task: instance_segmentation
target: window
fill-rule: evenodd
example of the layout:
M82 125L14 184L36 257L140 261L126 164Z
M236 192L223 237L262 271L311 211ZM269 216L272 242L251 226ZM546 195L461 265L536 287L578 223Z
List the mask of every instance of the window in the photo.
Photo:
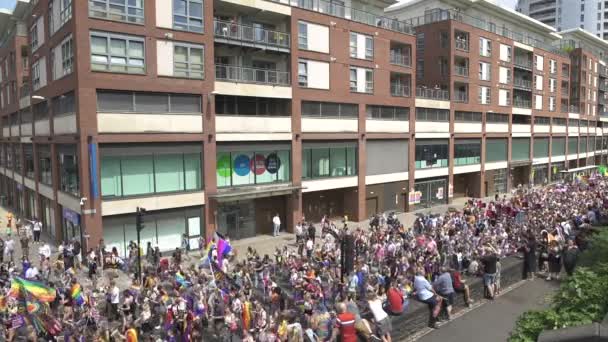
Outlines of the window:
M24 160L25 176L31 179L34 179L35 174L34 165L34 161L33 148L32 144L25 144L23 145L24 155Z
M503 61L507 62L511 62L512 54L512 46L501 44L500 47L500 60Z
M549 156L549 138L536 138L534 139L533 150L533 154L534 158L545 158Z
M424 77L424 59L417 59L416 68L416 78L419 79L423 79Z
M481 123L481 113L479 112L470 112L456 111L455 114L455 121L460 122L470 122Z
M425 36L424 32L421 32L416 34L416 47L418 51L424 51L425 43Z
M169 152L149 152L147 148L141 147L145 152L133 155L133 150L137 151L139 147L120 148L112 148L106 153L102 148L101 165L101 189L103 198L111 198L144 195L158 193L193 191L202 189L201 164L201 152L194 152L201 147L194 146L177 146L173 149L185 149L189 151L183 153ZM164 147L158 147L162 151Z
M145 73L145 57L144 38L132 36L118 35L101 32L91 32L91 64L92 70L101 71L119 72L141 74Z
M553 112L556 111L556 97L554 96L550 96L549 99L549 111Z
M373 37L371 36L353 32L351 32L350 35L349 49L351 58L367 59L369 60L373 59ZM364 42L364 46L362 46L361 42Z
M441 31L440 34L440 47L443 48L447 48L449 45L449 36L447 31Z
M126 113L130 112L139 113L201 113L201 99L200 95L188 94L177 94L161 93L139 92L115 91L97 90L97 108L99 112L119 112Z
M38 166L39 172L38 177L38 181L44 184L51 186L52 184L52 171L51 160L50 145L37 145L38 161Z
M421 169L443 167L448 167L449 149L448 140L431 140L417 139L415 143L415 169Z
M562 137L552 137L552 145L551 156L560 156L565 155L566 142L566 138Z
M49 31L51 35L60 29L65 23L71 19L72 15L72 0L55 0L49 2L48 23L49 27Z
M486 122L489 123L505 123L505 124L509 122L509 114L495 113L486 113Z
M526 160L530 160L530 138L512 138L512 161Z
M301 113L302 117L318 117L341 118L358 118L358 104L335 103L331 102L302 101L301 106Z
M124 22L140 24L144 24L144 0L89 0L89 15L92 17L105 19Z
M357 148L354 143L346 143L343 147L311 147L303 146L302 163L302 175L303 179L309 179L335 177L353 176L357 175Z
M449 121L449 110L441 109L430 108L416 107L416 120L419 121L441 122L445 122Z
M552 118L547 117L543 117L537 116L535 117L534 118L534 124L537 125L550 125L551 119Z
M367 105L366 110L366 114L368 119L393 120L405 121L409 121L409 108L405 107L384 106L374 105Z
M486 139L486 163L496 162L507 161L507 139Z
M478 98L479 103L482 104L490 104L491 99L490 92L490 88L488 87L483 87L481 86L477 89L479 89Z
M303 61L299 61L298 64L298 82L299 86L306 87L307 87L308 83L308 78L307 63Z
M549 81L549 91L553 93L556 92L557 82L557 80L552 78L550 78Z
M57 155L59 164L60 178L60 184L59 189L64 192L79 196L79 178L78 155L76 145L57 145Z
M38 23L38 21L36 21L33 25L30 30L30 35L31 47L32 51L35 51L39 46L38 27L37 29Z
M454 166L463 165L479 164L481 161L481 141L478 139L456 139L454 145Z
M71 115L75 113L75 101L73 91L65 94L58 96L52 99L53 116L55 117L66 116Z
M299 23L298 21L298 45L300 49L307 49L308 45L308 25L305 23L300 21Z
M195 32L203 32L203 4L202 0L173 0L173 29Z
M479 79L482 80L486 81L490 81L491 75L490 63L481 62L479 62Z
M562 126L566 126L566 119L564 118L553 118L553 125Z
M64 40L61 45L56 47L52 50L51 57L52 76L54 81L61 78L73 72L73 40L71 36Z
M259 116L278 116L289 117L291 114L291 100L284 99L244 96L237 96L215 95L215 110L217 115L236 115Z
M179 77L202 79L204 78L204 50L203 46L198 45L180 44L174 44L174 76Z
M567 152L569 156L570 155L577 154L578 152L578 137L568 137L568 146L567 144L568 150Z
M351 92L369 93L373 93L374 86L373 81L373 70L371 69L355 67L351 67L349 71L349 84Z
M479 41L480 55L486 57L490 57L491 55L491 41L485 38L481 37L480 36Z
M60 22L59 27L63 26L66 22L72 18L72 0L58 0L60 5L60 18L59 16Z
M217 183L217 187L230 187L260 184L287 182L291 179L291 165L290 158L291 152L287 146L283 149L271 150L254 150L255 147L248 149L244 146L242 149L234 147L229 148L225 148L218 146L216 169Z
M32 64L32 87L34 91L40 89L41 85L40 72L41 74L40 68L41 70L40 60L39 60Z

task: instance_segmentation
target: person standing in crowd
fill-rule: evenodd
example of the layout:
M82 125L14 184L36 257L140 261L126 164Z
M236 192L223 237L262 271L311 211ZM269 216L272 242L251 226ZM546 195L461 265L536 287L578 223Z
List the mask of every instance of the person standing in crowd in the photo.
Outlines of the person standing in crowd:
M561 249L557 240L553 240L549 245L548 254L548 275L546 280L549 281L553 279L559 280L559 274L561 273L562 263L562 253Z
M566 247L563 252L563 260L564 268L568 276L572 276L573 273L576 266L579 253L579 249L578 248L572 239L567 239Z
M524 262L523 263L523 279L535 280L534 279L536 271L536 253L537 245L535 236L531 233L528 233L523 245L521 248L523 255Z
M330 340L333 341L337 340L338 336L341 342L357 342L357 335L355 325L355 315L352 313L347 311L346 303L339 302L336 306L337 315L336 318L336 324L334 332Z
M278 213L276 213L272 220L273 226L273 236L278 236L280 232L280 229L281 221Z
M484 267L484 283L486 294L489 299L493 300L495 295L495 287L497 267L498 258L494 250L490 248L485 249L486 254L481 260Z
M40 241L40 237L42 229L42 223L39 219L35 218L34 217L33 224L33 231L34 243L38 244Z

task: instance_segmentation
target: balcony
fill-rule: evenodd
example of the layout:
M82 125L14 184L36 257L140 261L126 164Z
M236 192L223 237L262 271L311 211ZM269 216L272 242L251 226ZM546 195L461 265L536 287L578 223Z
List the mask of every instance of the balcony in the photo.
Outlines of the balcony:
M411 57L408 55L391 51L390 54L390 63L396 65L411 67Z
M469 41L467 40L459 39L455 39L455 47L458 51L459 50L467 52L469 51Z
M522 69L532 70L532 66L533 64L532 60L524 57L516 56L514 60L514 65L517 67L524 68Z
M290 46L290 34L288 33L264 29L251 26L241 25L236 23L214 20L214 32L216 41L224 41L228 43L238 42L238 45L244 45L253 47L257 47L265 49L274 49L286 52L289 52Z
M604 77L608 77L608 67L607 67L600 65L598 71L600 76Z
M449 96L449 91L445 90L437 89L431 89L427 88L417 87L416 90L416 97L426 99L445 101L449 101L450 97Z
M391 83L390 90L391 90L391 94L392 96L401 97L410 97L411 93L410 90L410 86L396 83Z
M453 95L453 101L459 103L468 103L468 93L464 91L455 91Z
M570 105L568 108L568 112L571 113L579 114L580 112L580 110L579 106L574 105Z
M240 83L240 82L270 85L286 86L290 86L290 73L282 71L266 69L261 69L228 65L217 64L216 67L216 80Z
M526 90L531 90L532 88L532 83L530 80L526 80L521 78L514 78L513 83L514 88L516 88Z
M569 93L568 89L562 88L561 91L561 96L564 97L569 97Z
M607 87L606 83L602 82L600 82L598 86L598 89L605 92L608 87Z
M513 101L513 107L522 108L531 109L531 100L521 99L515 98Z
M569 69L564 70L563 68L562 71L562 78L567 79L569 79Z
M461 66L455 65L454 67L454 71L456 75L466 77L470 76L469 75L469 68L465 66Z

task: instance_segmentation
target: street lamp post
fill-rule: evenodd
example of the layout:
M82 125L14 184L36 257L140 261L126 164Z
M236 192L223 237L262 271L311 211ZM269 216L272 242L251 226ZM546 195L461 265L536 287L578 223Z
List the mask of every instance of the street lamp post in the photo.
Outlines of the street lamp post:
M146 226L143 223L143 217L146 213L146 209L141 207L137 207L136 212L136 220L137 242L137 258L138 266L137 270L138 278L141 285L142 280L141 263L141 243L140 234L141 230Z

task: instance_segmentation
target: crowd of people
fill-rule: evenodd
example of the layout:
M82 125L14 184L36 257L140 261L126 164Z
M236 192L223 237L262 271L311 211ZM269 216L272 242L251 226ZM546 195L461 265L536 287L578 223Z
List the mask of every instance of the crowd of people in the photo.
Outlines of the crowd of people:
M370 220L369 227L348 227L345 221L321 220L319 229L303 220L295 226L296 244L278 247L273 255L260 255L252 246L241 256L231 249L229 237L217 234L201 244L200 252L188 251L187 243L169 256L164 256L152 245L140 248L133 243L126 258L121 258L116 250L107 250L102 240L99 245L85 252L78 240L68 241L52 253L49 244L39 242L41 223L37 220L16 222L10 213L6 223L7 229L0 242L0 284L3 290L0 303L5 339L9 341L178 341L311 342L322 341L392 341L392 316L407 315L411 299L429 305L432 328L441 319L450 319L457 294L462 293L466 304L473 302L465 277L483 276L486 298L493 299L500 291L501 259L518 254L523 256L523 277L533 279L539 272L549 280L562 277L562 266L569 276L574 270L578 253L586 247L586 237L608 208L608 178L593 176L586 180L534 189L517 188L511 196L495 197L492 201L469 200L462 210L452 210L440 215L420 215L411 227L402 225L393 215L379 215ZM57 291L54 300L38 309L46 313L41 324L33 324L29 308L23 308L23 302L11 296L10 287L15 277L39 282ZM30 240L38 247L38 260L28 260ZM145 251L141 276L136 262L138 251ZM19 241L24 257L16 261L14 239ZM345 240L352 244L352 252L345 250ZM82 290L82 296L74 294L74 289ZM113 265L113 258L121 260L119 265Z

